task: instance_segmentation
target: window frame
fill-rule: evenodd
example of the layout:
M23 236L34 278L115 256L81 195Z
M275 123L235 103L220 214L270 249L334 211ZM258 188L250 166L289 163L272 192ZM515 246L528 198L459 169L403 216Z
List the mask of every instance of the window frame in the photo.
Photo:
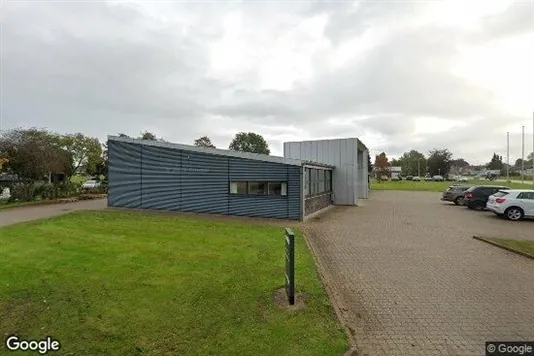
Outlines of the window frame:
M232 195L247 195L248 189L248 181L230 181L229 184L229 194ZM238 187L238 186L240 183L245 185L245 193L240 193ZM236 184L236 193L232 192L232 184Z
M288 181L274 181L276 180L262 181L264 180L258 181L259 180L249 181L237 180L235 181L229 181L228 186L228 194L232 196L240 196L263 197L283 197L287 198L288 194ZM251 187L255 184L259 185L263 184L265 188L263 194L259 193L260 194L251 192ZM280 194L271 194L270 186L273 184L278 184L280 187ZM239 192L239 185L244 183L245 187L245 192ZM235 190L232 188L235 184Z

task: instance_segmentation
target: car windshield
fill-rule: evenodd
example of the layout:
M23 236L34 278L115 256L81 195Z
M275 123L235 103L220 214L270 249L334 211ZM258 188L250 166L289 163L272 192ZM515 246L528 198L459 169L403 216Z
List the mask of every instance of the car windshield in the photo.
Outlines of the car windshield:
M507 195L509 194L508 192L500 191L494 194L493 195L493 196L499 198L497 197L502 197Z

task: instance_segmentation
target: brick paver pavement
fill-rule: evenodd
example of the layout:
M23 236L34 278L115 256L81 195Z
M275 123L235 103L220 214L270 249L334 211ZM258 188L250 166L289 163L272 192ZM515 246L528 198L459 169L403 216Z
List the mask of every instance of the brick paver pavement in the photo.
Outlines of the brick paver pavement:
M534 261L473 239L472 235L498 236L512 238L534 239L534 221L510 222L498 218L487 212L478 212L440 202L438 194L422 192L382 192L373 192L363 207L338 207L306 224L309 240L319 260L324 277L344 322L353 335L359 355L425 355L484 355L484 342L492 340L534 340Z

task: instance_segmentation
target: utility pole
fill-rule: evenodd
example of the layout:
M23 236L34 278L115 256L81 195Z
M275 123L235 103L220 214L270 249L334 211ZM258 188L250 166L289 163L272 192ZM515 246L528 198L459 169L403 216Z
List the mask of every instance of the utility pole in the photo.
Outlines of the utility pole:
M509 134L511 133L507 132L507 163L506 170L507 182L510 182L509 173L509 161L510 149L509 144L510 146Z
M525 146L524 148L525 140L525 126L522 126L522 173L522 182L524 185L524 169L525 169L524 164L525 162L524 163L525 156L524 158L525 152Z

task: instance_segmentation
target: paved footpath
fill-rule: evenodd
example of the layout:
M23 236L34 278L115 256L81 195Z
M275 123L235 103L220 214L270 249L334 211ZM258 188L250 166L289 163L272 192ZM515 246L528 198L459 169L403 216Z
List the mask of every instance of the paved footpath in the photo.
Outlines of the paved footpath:
M33 206L21 207L0 210L0 227L22 222L52 217L62 215L73 211L82 210L98 210L106 208L107 204L107 199L96 199L94 200L86 200L73 203L65 203Z
M361 207L336 207L317 220L313 219L306 224L311 244L321 264L325 280L332 292L343 319L353 335L359 355L378 355L385 356L420 355L483 356L485 342L493 340L534 341L534 261L471 238L475 234L513 238L534 239L534 221L527 221L514 223L500 219L487 212L478 212L440 202L438 194L422 192L392 192L378 191Z

